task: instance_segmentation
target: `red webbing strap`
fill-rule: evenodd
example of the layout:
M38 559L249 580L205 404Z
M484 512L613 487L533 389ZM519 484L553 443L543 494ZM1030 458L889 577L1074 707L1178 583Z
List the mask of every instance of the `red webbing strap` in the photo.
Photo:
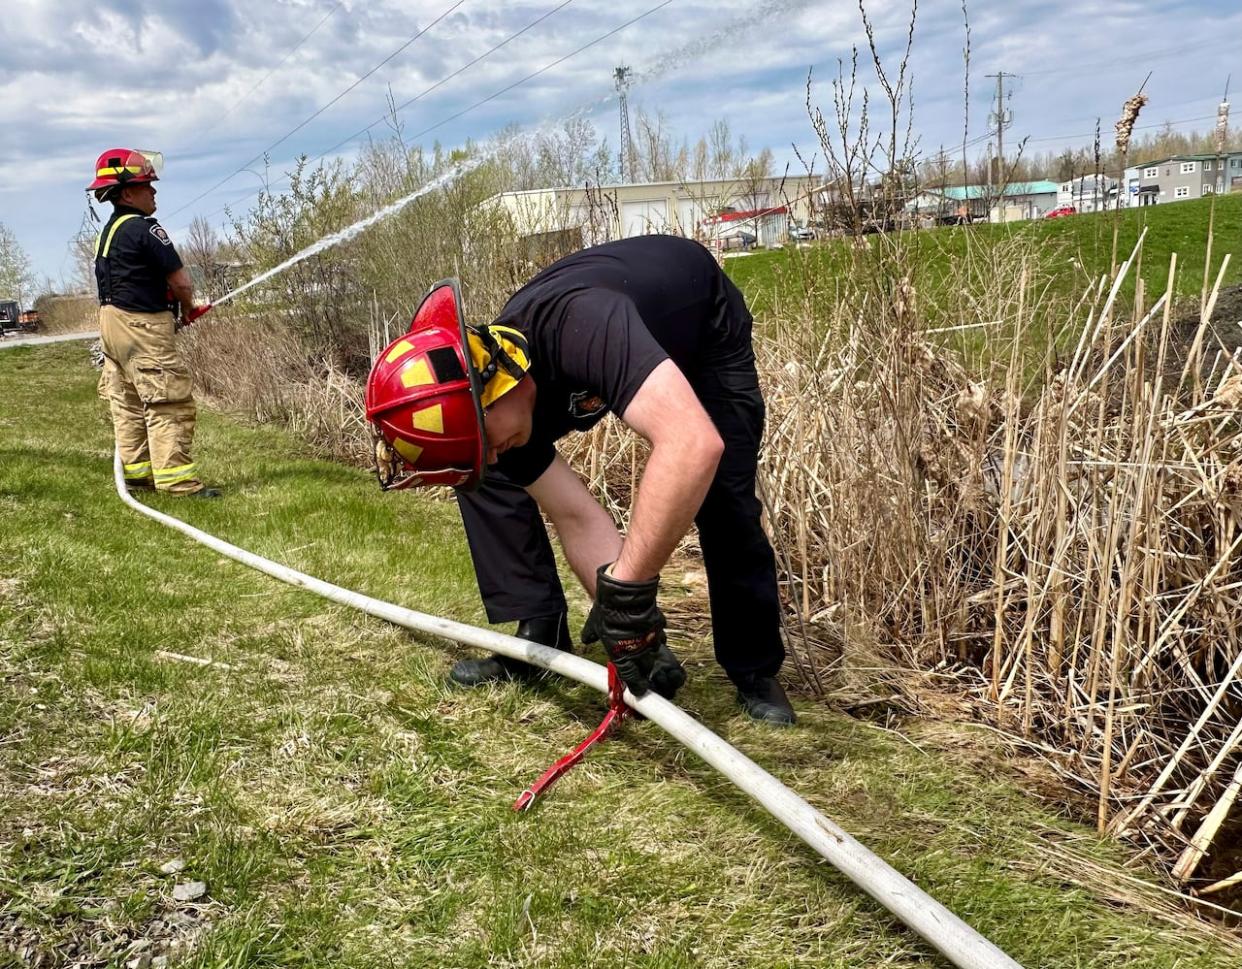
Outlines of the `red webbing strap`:
M532 784L520 794L514 803L513 810L520 811L529 809L537 798L549 788L561 777L581 761L589 749L608 735L620 721L630 712L623 699L624 685L613 664L607 665L609 689L609 709L601 723L569 754L557 761Z

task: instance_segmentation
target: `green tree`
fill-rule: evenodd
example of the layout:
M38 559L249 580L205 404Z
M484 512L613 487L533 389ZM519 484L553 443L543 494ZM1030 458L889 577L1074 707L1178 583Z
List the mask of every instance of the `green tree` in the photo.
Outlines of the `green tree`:
M0 222L0 299L16 299L25 309L28 301L33 298L35 284L29 257L19 243L15 235L4 223Z

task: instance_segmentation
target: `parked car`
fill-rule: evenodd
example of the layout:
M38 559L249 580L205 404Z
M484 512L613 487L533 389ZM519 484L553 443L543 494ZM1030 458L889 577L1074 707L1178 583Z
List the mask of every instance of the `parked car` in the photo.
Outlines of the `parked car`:
M788 234L791 241L813 241L816 237L814 230L806 226L791 225L788 230Z
M1077 214L1077 210L1075 206L1071 205L1068 205L1055 208L1046 213L1044 217L1048 219L1057 218L1065 216Z
M757 244L757 237L755 233L736 228L720 234L716 238L716 243L722 250L739 249L747 252Z

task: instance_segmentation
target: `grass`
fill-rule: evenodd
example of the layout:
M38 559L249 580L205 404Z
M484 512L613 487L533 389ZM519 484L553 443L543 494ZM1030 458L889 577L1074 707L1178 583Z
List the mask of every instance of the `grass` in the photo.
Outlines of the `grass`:
M629 724L527 816L510 812L513 797L603 715L599 696L567 682L458 691L443 682L457 647L421 639L264 578L124 509L110 492L110 431L81 345L57 345L0 353L0 737L0 939L12 964L85 960L121 965L139 945L187 966L288 966L909 967L946 964L731 786L649 724ZM1023 792L985 734L912 720L897 732L800 700L801 728L777 733L740 718L706 643L684 644L692 679L682 703L1029 967L1211 967L1237 963L1240 950L1219 930L1158 904L1158 890L1122 867L1121 852ZM412 494L382 496L365 473L305 458L291 436L202 414L196 457L228 496L215 504L150 499L215 534L333 582L467 622L482 618L454 507ZM203 880L208 893L195 903L173 901L175 881ZM204 667L159 660L162 649L230 664ZM159 871L173 857L186 862L180 876Z
M943 228L920 233L919 262L934 295L938 283L955 278L947 267L961 261L974 240L990 246L1006 240L1020 241L1041 255L1039 269L1053 280L1055 293L1073 298L1111 267L1114 213L1078 215L1049 220ZM1180 266L1176 289L1179 296L1197 298L1201 289L1211 200L1203 199L1122 210L1117 248L1119 260L1129 254L1143 228L1147 229L1141 273L1149 297L1166 289L1170 253L1178 252ZM849 252L844 244L835 240L805 249L772 250L726 261L726 268L747 297L757 317L778 308L785 294L798 292L797 276L830 277L849 271ZM1214 229L1217 242L1213 272L1221 252L1235 250L1242 235L1242 192L1217 198ZM1224 285L1242 282L1242 260L1234 259Z

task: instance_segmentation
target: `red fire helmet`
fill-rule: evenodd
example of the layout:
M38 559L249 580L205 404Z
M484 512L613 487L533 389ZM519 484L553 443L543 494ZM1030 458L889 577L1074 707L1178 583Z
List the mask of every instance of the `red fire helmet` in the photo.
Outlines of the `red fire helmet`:
M473 490L484 478L486 446L479 376L468 358L467 332L457 279L447 279L434 284L415 312L409 332L391 343L378 357L368 377L365 396L366 416L375 431L376 470L381 486L386 489L441 485Z
M95 179L85 190L95 192L100 201L104 201L109 189L122 187L128 184L143 184L158 180L163 158L160 153L126 148L114 148L105 151L98 158L95 165Z

